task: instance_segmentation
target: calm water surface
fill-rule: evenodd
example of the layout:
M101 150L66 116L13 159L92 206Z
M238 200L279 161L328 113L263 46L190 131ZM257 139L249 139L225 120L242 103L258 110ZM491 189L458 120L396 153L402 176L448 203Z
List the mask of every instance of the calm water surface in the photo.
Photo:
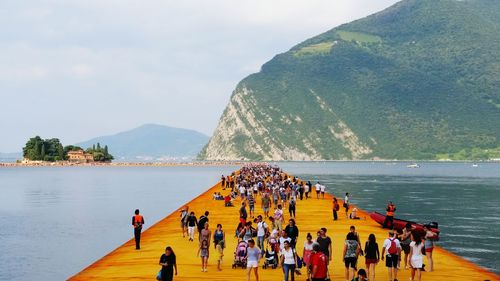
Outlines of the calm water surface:
M402 218L422 223L438 221L441 232L439 245L459 255L496 273L500 273L500 163L484 163L474 167L469 163L420 163L420 168L415 169L407 168L408 163L333 162L316 163L286 163L280 164L284 169L303 178L321 182L326 185L329 191L342 198L348 191L352 196L352 203L367 211L377 211L383 213L388 200L392 200L397 206L396 217Z
M0 193L2 197L0 208L0 240L3 248L0 252L0 280L33 280L34 276L39 280L64 280L132 237L129 218L135 208L140 208L146 218L146 226L150 226L214 184L222 173L226 174L239 167L82 167L48 168L14 168L0 169ZM335 162L294 163L279 163L285 170L307 179L319 180L327 186L328 190L336 194L352 193L352 201L363 209L383 211L386 201L390 199L397 203L397 216L421 222L439 221L442 234L440 245L470 260L499 273L500 247L500 164L481 164L475 169L468 163L422 163L419 169L407 169L405 163Z

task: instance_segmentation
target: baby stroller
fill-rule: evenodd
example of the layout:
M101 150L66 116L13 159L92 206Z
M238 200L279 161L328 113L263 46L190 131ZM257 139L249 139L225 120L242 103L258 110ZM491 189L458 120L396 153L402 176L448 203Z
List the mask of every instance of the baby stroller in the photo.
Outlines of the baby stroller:
M266 268L270 266L273 269L277 268L278 262L278 260L276 252L271 248L271 250L267 249L266 248L265 255L265 261L263 267L263 269L268 269Z
M246 268L247 261L246 263L247 248L248 244L244 241L240 241L237 245L235 252L234 263L233 261L232 267L233 269L238 267L245 268Z

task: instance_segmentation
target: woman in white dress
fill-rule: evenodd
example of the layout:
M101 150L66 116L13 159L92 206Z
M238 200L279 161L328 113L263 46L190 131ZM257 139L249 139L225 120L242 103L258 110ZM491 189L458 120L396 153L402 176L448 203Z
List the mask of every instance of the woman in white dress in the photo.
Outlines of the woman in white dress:
M415 231L413 231L411 235L410 252L409 257L411 268L411 276L410 281L421 281L421 272L423 265L423 255L422 253L424 248L424 244L420 235L420 234ZM415 280L415 271L417 276Z

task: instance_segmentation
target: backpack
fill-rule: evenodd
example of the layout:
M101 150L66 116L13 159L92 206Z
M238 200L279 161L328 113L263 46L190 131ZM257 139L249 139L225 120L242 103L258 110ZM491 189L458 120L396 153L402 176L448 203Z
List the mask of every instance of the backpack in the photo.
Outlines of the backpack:
M398 253L397 246L395 242L395 239L389 239L391 244L390 245L389 250L388 248L388 253L392 255L396 254Z

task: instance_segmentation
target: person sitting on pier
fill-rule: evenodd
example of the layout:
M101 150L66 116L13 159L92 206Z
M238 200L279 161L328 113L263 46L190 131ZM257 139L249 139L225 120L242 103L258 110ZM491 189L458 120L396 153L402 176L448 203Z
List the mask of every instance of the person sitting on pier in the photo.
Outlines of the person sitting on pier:
M225 207L231 207L233 206L232 199L230 195L228 195L225 197L224 198Z
M353 208L352 212L349 215L349 219L355 219L359 220L361 218L357 216L357 210L358 212L357 208Z

